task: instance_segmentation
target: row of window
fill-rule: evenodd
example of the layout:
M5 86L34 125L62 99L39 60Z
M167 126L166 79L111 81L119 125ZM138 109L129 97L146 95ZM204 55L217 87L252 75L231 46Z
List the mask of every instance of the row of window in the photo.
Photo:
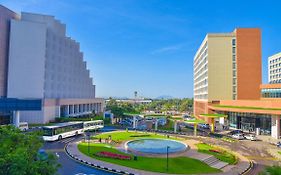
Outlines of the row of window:
M208 42L206 42L198 54L194 61L194 66L198 64L196 63L201 60L199 59L205 56L206 54L207 56L207 46Z
M281 98L281 89L262 89L261 94L263 98Z
M270 61L270 64L272 64L276 62L281 61L281 57L274 59Z
M270 66L270 69L281 67L281 63L277 64L275 64Z
M281 78L281 74L278 74L270 76L270 79Z
M280 69L272 70L271 69L270 74L277 73L281 72L281 67Z

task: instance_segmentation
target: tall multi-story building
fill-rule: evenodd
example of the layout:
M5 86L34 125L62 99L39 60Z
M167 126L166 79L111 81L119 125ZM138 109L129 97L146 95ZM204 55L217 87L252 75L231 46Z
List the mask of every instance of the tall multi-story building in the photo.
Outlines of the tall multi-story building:
M275 54L269 57L268 60L268 80L270 84L274 84L281 83L281 52L276 54Z
M11 19L19 19L19 16L14 12L1 5L0 6L0 30L1 28L0 35L0 98L2 97L6 97L7 95L7 86L8 66L8 61L9 43L10 23Z
M194 114L197 116L201 114L208 113L208 102L223 100L260 99L260 91L259 87L261 83L261 38L260 30L256 28L238 28L230 33L207 34L196 54L194 58Z
M95 98L95 86L91 77L85 61L83 59L83 53L81 52L79 43L66 35L66 25L57 20L52 16L28 13L22 12L20 18L10 19L10 27L9 32L3 33L0 31L1 35L9 35L9 48L5 48L9 54L8 59L8 63L5 68L7 70L7 81L6 86L8 99L37 99L36 103L41 103L41 109L36 111L24 111L20 110L21 121L26 121L32 123L45 123L55 119L55 117L73 117L92 114L93 110L96 113L102 112L104 107L104 99Z
M269 80L271 84L261 84L261 35L259 29L247 28L238 28L231 33L221 34L208 34L201 45L194 58L194 112L195 116L204 119L214 125L214 118L219 118L217 128L221 128L228 127L238 129L254 134L270 135L274 138L279 139L281 134L281 123L280 119L281 109L281 84L275 84L279 82L279 69L280 53L269 58Z

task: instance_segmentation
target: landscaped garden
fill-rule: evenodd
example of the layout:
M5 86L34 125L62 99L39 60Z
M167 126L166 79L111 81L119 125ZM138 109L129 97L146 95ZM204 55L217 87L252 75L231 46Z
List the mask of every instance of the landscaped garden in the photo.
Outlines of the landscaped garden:
M83 143L79 143L78 149L86 155L96 159L128 167L136 169L154 172L164 173L183 174L188 174L211 173L215 173L220 172L220 170L213 168L202 162L196 159L191 158L187 157L169 157L169 167L167 172L167 159L160 157L150 157L138 156L136 157L132 154L128 154L120 151L116 148L114 144L96 143L90 143L88 148L88 143ZM91 139L106 139L110 138L118 143L125 141L137 139L144 139L148 138L151 139L155 139L160 138L167 139L167 136L153 133L139 132L132 131L128 132L125 131L121 132L116 132L104 133L96 136ZM169 139L175 140L179 140L181 138L169 137Z
M198 152L209 154L214 156L218 159L224 162L226 162L230 164L236 164L237 162L237 157L234 155L220 148L204 143L200 143L196 145L198 149Z

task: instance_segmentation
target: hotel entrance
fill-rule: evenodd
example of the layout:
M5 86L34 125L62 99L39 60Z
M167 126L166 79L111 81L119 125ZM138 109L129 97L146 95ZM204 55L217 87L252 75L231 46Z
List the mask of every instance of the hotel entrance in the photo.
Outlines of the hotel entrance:
M267 115L250 113L243 113L231 112L227 112L226 115L228 115L228 119L229 121L230 127L237 129L241 129L242 131L250 133L254 133L256 132L256 128L260 128L260 131L262 135L270 135L271 133L271 115Z

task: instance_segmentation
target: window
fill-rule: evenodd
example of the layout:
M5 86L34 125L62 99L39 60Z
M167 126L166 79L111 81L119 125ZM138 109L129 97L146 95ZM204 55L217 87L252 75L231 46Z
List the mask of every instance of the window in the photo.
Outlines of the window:
M237 64L233 63L233 69L236 69L236 65Z
M236 44L236 40L234 39L232 39L232 45L235 46Z

